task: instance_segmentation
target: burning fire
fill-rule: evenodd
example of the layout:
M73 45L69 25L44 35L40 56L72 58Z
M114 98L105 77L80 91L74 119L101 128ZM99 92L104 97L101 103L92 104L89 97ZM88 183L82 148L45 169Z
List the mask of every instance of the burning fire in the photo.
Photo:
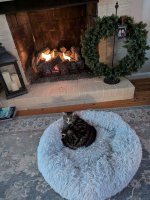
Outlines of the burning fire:
M69 62L71 58L68 56L67 57L63 51L63 56L65 60L69 60Z
M44 57L45 61L47 61L51 60L51 54L47 54L43 53L41 55L43 59Z
M41 57L47 62L47 61L51 61L50 60L55 58L54 51L50 54L51 53L46 54L48 53L41 53ZM63 53L63 59L66 60L70 61L71 59L69 56L65 55L64 51Z

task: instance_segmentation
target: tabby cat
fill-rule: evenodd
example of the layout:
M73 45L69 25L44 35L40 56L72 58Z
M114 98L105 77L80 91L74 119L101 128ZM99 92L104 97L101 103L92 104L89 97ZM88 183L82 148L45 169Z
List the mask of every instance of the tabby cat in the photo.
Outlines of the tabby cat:
M71 112L68 112L64 114L63 119L64 124L62 130L62 141L64 145L72 149L76 149L79 147L86 146L86 147L90 145L95 141L96 137L96 129L78 116L78 115Z

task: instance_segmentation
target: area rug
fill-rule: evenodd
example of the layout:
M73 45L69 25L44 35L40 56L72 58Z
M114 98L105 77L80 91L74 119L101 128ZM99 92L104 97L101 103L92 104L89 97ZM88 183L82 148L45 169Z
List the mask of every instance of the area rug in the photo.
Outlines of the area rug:
M61 114L51 114L47 115L43 115L28 117L16 117L16 120L0 123L0 200L65 200L53 191L45 181L39 172L37 168L37 155L36 153L39 140L42 135L44 130L52 123L58 119L63 115ZM139 169L134 177L131 181L129 185L120 193L109 199L112 200L149 200L150 182L150 107L149 106L145 107L137 107L114 109L110 110L120 115L136 132L139 137L142 144L143 154L142 161Z

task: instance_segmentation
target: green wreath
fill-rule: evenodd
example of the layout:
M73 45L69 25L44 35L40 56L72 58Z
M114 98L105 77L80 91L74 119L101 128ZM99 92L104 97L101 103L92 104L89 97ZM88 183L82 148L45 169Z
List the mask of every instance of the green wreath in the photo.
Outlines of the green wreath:
M124 42L124 46L127 50L127 55L117 63L119 64L113 68L111 68L104 63L100 62L99 61L99 54L97 48L99 42L102 38L106 39L111 36L115 34L117 35L117 29L116 25L121 24L122 18L115 15L111 15L113 16L105 16L102 18L96 18L95 25L91 28L87 30L82 38L81 42L82 48L82 54L85 60L86 65L92 70L94 74L100 76L102 75L106 77L116 79L120 77L121 76L129 75L133 72L135 72L140 68L141 68L144 63L147 60L146 55L146 50L150 49L149 48L147 44L147 35L148 31L144 28L147 26L143 22L135 23L133 19L134 18L132 18L128 16L123 16L124 20L124 23L126 27L126 39Z

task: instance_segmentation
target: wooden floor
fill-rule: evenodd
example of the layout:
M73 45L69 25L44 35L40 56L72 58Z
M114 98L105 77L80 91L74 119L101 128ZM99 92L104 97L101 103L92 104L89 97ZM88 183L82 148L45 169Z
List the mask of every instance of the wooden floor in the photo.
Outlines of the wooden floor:
M61 112L72 111L88 109L102 109L107 108L124 107L137 106L146 105L150 105L150 78L145 79L133 80L131 82L133 83L136 89L135 90L135 95L134 99L128 100L115 101L99 103L94 103L75 105L59 107L45 108L39 109L25 110L21 110L17 112L17 116L33 115L42 114L54 113Z

